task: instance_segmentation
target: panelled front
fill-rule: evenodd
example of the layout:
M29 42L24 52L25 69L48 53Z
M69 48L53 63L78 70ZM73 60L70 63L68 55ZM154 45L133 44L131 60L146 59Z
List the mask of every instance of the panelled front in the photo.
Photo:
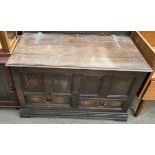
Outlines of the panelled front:
M29 69L22 70L18 69L14 69L12 70L16 84L16 86L19 88L18 91L22 97L21 103L27 105L32 105L36 106L40 105L45 106L47 105L51 107L60 106L79 108L85 108L90 109L94 108L101 109L111 108L116 109L122 109L127 102L130 95L135 84L135 80L139 80L137 74L124 73L120 72L115 73L111 72L103 71L97 72L93 71L93 72L89 71L63 70L55 70L47 69L49 70Z

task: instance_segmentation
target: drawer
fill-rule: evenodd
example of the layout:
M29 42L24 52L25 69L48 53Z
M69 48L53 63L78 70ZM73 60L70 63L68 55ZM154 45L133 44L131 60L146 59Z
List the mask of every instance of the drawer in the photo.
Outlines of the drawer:
M71 97L57 96L52 96L54 97L48 96L39 96L35 95L37 96L33 95L35 96L25 96L25 100L27 104L44 104L59 105L65 105L63 104L70 105L71 103Z
M155 81L151 81L147 89L143 98L143 99L148 100L154 100L155 98Z
M119 108L119 110L122 106L122 104L126 101L122 100L124 101L118 100L108 100L94 99L81 99L80 102L80 107L93 108Z

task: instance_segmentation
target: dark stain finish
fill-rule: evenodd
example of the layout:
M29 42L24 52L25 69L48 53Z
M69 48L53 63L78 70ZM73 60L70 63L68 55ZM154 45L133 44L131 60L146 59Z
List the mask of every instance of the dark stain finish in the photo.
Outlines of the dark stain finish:
M40 35L36 33L35 34L29 33L25 33L20 40L14 52L8 62L8 66L29 67L54 68L79 69L102 70L135 71L150 72L151 70L149 66L129 36L116 36L120 47L116 46L111 36L107 35L101 36L103 35L98 35L92 34L94 35L74 34L44 34Z
M124 121L127 120L127 110L133 98L136 94L142 82L147 74L151 69L146 62L136 47L128 36L115 36L118 40L120 47L117 48L111 36L102 35L66 34L37 34L25 33L21 39L21 40L7 64L11 69L17 90L19 98L21 104L20 113L22 117L39 116L67 117L86 118L94 118L120 120Z
M26 107L33 106L33 108L40 109L49 108L52 112L56 108L60 107L61 110L62 107L66 107L70 109L74 108L91 110L92 109L100 109L105 111L105 109L109 110L113 110L117 112L118 108L122 113L126 113L129 106L134 96L138 89L146 74L147 73L135 72L119 72L119 76L117 71L102 71L80 70L51 69L31 68L17 68L11 67L17 90L22 107ZM61 112L60 110L57 114L58 117ZM21 115L23 114L23 110L21 110ZM27 81L28 78L31 82ZM27 83L26 87L24 83ZM35 116L35 109L34 114ZM86 113L87 116L87 110ZM42 115L42 113L39 114Z

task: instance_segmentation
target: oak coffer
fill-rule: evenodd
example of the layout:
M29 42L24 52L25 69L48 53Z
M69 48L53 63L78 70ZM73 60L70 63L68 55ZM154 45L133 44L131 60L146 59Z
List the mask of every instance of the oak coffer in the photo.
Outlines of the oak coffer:
M134 44L129 36L125 36L90 34L61 34L25 33L22 37L14 52L10 58L7 64L11 69L20 102L20 113L21 117L42 116L88 118L94 118L120 120L124 121L127 120L127 111L133 98L136 94L147 73L151 72L151 69Z

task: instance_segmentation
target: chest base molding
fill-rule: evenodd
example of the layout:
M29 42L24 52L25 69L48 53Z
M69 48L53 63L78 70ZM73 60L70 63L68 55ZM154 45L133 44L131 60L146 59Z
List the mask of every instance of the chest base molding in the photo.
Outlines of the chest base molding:
M123 121L127 121L128 115L128 113L121 111L123 110L101 109L89 109L89 110L77 108L61 108L53 107L55 108L41 107L35 107L35 108L31 106L27 106L25 107L21 107L20 110L20 116L23 117L49 117L66 118L72 118L85 119L83 118L90 119L98 119L102 120L102 119L106 120Z

